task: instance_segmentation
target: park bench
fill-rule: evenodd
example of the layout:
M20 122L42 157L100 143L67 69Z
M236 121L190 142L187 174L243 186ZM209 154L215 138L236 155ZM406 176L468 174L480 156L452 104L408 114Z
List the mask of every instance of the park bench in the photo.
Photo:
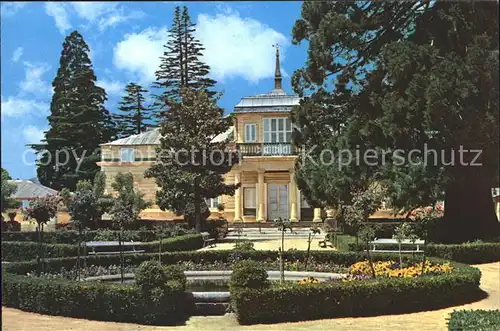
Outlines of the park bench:
M210 237L210 234L207 232L202 232L201 235L202 235L203 243L203 247L216 247L215 239Z
M390 252L394 253L400 251L397 249L393 249L394 246L398 247L400 243L395 239L376 239L369 242L371 248L370 252ZM401 253L423 253L423 249L420 248L425 244L425 241L420 239L414 240L405 239L401 241L401 247L402 245ZM384 248L384 246L392 246L387 249ZM414 249L407 249L412 248Z
M88 252L89 255L109 255L120 254L119 248L120 242L118 241L90 241L85 243L86 248L91 248ZM132 241L128 242L121 242L122 247L122 253L142 253L146 251L142 249L138 249L136 247L144 244L141 242L135 242ZM114 251L96 251L97 248L109 247L118 248Z
M323 240L320 240L318 243L319 247L324 248L326 248L328 246L333 247L333 245L330 240L329 234L326 234Z

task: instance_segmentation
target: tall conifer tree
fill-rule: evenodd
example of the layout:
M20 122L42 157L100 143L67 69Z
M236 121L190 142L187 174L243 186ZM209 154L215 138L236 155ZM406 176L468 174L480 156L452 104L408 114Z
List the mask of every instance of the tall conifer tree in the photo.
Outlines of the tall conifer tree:
M154 177L160 189L156 194L157 203L161 209L174 211L179 214L183 214L188 223L195 226L198 232L202 229L202 223L210 214L205 203L205 199L214 198L223 195L233 195L237 185L225 184L222 175L228 172L239 161L235 153L226 150L228 140L224 139L212 140L217 136L228 131L232 123L232 118L222 116L225 111L216 105L216 100L203 91L183 88L180 97L182 101L169 101L169 110L165 112L164 118L161 124L161 144L158 162L146 171L145 177Z
M52 84L54 92L50 108L51 113L48 117L49 127L42 144L32 146L41 156L37 166L37 173L41 184L60 190L65 187L74 190L78 181L83 180L92 181L99 168L96 163L100 158L99 144L115 139L115 126L110 113L104 106L107 97L105 90L96 85L96 77L88 54L89 48L79 31L74 31L65 38L60 59L60 65Z
M119 138L141 133L147 130L148 127L151 127L151 109L145 105L145 98L144 93L148 93L148 90L144 89L141 85L133 83L128 83L125 89L126 95L123 96L118 108L122 112L114 115L115 120L117 124L118 134Z
M165 46L165 50L161 58L161 63L159 68L156 72L156 80L152 86L158 88L158 93L155 97L155 108L159 111L165 109L165 104L168 99L178 100L181 88L186 87L198 90L205 90L209 96L215 95L215 92L209 90L217 83L208 77L209 70L209 66L200 60L203 54L204 49L199 40L194 37L195 25L191 20L186 5L181 12L181 7L177 6L174 12L174 17L172 26L169 31L169 40Z

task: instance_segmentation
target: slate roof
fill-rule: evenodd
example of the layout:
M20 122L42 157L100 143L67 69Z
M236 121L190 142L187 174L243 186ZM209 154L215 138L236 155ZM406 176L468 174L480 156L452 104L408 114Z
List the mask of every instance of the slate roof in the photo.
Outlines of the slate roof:
M136 145L159 145L160 143L161 136L159 128L154 128L150 130L140 134L134 135L106 143L100 145L103 146L110 146L114 145L116 146L120 146L129 145L127 146ZM233 133L234 128L232 125L227 131L215 137L212 141L217 143L226 139L230 139L232 133Z
M283 89L274 89L268 93L245 97L235 106L234 111L235 113L252 112L291 112L293 105L298 105L300 101L300 97L296 95L288 95Z
M49 195L56 195L57 191L48 187L44 186L40 184L37 184L29 180L10 180L9 182L16 184L17 190L11 198L20 199L32 199L37 197L41 197Z

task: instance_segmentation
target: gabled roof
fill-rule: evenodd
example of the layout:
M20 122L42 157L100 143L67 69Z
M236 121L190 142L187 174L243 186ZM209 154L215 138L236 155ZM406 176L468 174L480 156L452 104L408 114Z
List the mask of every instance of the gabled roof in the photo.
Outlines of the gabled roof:
M19 199L31 199L39 197L42 197L50 195L56 195L58 192L55 190L45 186L33 182L29 180L9 180L9 182L16 184L17 190L12 196L12 198Z
M100 146L120 146L145 145L160 145L161 134L159 128L155 128L140 134L134 135L103 144ZM234 129L232 125L227 131L216 136L212 141L214 142L218 142L229 139Z

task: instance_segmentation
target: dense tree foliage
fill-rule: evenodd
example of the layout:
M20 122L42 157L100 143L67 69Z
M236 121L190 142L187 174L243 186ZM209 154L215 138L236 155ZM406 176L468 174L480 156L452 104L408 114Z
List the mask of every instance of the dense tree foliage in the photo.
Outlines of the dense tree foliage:
M160 131L162 135L158 161L146 173L145 177L154 177L160 189L156 195L158 206L164 210L171 210L179 214L183 214L188 221L192 221L191 214L196 217L196 229L200 232L203 219L208 217L209 213L204 200L222 195L233 195L237 186L225 184L222 175L229 172L231 168L238 160L234 153L226 151L227 142L223 140L214 142L213 138L229 130L233 120L223 116L224 110L217 106L216 101L203 90L183 89L180 96L183 102L173 101L168 102L169 110L165 112Z
M96 77L88 54L89 48L79 31L74 31L65 38L60 59L60 65L52 84L54 92L52 98L48 119L49 127L42 144L33 146L39 155L39 161L37 165L37 173L41 184L59 190L65 187L74 190L79 180L92 180L99 169L96 163L100 158L99 144L112 140L116 134L110 112L103 106L107 98L105 90L96 85Z
M10 182L11 178L7 170L1 167L1 192L0 190L1 198L1 203L0 208L2 213L7 209L19 207L19 202L10 197L17 192L17 187L14 183Z
M181 6L176 6L174 13L174 17L172 26L169 30L169 39L165 47L164 55L160 57L161 63L159 69L155 72L156 80L152 85L159 89L156 97L155 108L159 110L165 109L165 102L169 99L179 100L180 95L180 91L183 87L187 87L198 90L205 90L211 97L216 93L209 90L217 83L208 77L210 67L200 60L203 54L204 49L201 43L194 36L196 28L190 17L186 6L181 10Z
M110 212L114 227L123 230L127 224L130 224L139 219L140 212L144 209L150 206L150 202L144 200L144 194L138 191L134 187L133 175L130 173L118 173L116 176L114 181L111 185L116 194Z
M302 9L302 17L296 21L293 31L294 42L309 41L307 66L294 72L293 87L301 95L308 95L294 111L293 120L300 130L294 133L294 144L316 149L297 161L297 182L311 203L332 206L349 204L356 192L365 191L370 182L378 182L383 185L394 207L409 211L420 206L432 205L439 199L445 199L445 214L440 226L442 241L463 241L498 235L498 226L491 195L491 188L498 185L499 126L498 7L497 2L438 1L398 2L304 2ZM322 158L332 164L317 163ZM333 154L320 153L326 149L331 150ZM472 161L483 165L472 166ZM476 160L477 150L482 152ZM461 149L470 151L460 154ZM416 148L419 152L409 153Z
M120 113L113 115L117 124L118 138L127 137L135 134L139 134L147 130L148 127L151 127L151 122L152 118L151 113L151 109L145 105L145 98L144 94L149 92L140 85L135 83L128 83L125 89L126 95L123 96L118 108Z

